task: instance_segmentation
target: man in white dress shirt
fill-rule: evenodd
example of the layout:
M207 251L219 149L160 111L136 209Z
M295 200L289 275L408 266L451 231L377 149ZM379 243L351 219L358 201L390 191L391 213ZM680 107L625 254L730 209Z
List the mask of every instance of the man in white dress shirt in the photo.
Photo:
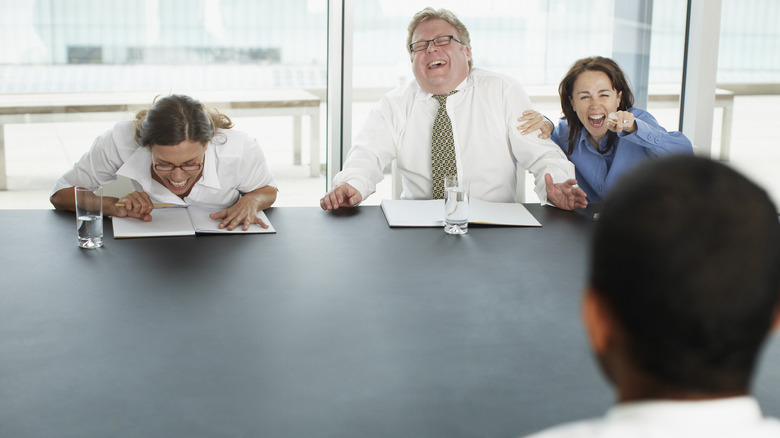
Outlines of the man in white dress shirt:
M605 204L596 225L590 261L590 275L583 302L583 317L590 344L604 373L615 387L618 402L604 417L555 427L537 434L533 438L636 437L657 438L780 437L780 421L763 416L756 398L750 397L750 386L761 348L773 328L780 326L780 227L777 210L764 190L724 165L702 158L681 156L650 162L622 181Z
M564 209L584 208L587 204L584 192L575 185L573 165L555 144L532 135L524 136L515 128L516 120L525 110L532 109L528 95L516 81L508 77L472 67L470 40L467 28L448 10L426 8L415 15L410 24L407 40L415 81L385 95L370 113L349 154L342 170L334 177L332 189L320 201L323 210L356 205L375 191L376 184L382 180L385 167L396 159L403 186L402 199L432 199L431 145L433 126L440 104L434 96L456 92L446 98L446 111L451 121L457 173L460 177L469 181L471 197L494 202L514 202L517 181L516 170L518 165L532 172L536 179L536 192L542 201Z

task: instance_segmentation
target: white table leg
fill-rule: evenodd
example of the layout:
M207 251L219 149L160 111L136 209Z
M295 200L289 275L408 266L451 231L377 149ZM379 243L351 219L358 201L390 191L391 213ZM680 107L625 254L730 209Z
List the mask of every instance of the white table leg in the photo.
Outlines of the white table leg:
M302 126L302 121L301 123L302 116L296 115L292 118L294 119L293 124L293 165L301 165L302 136L301 132Z
M732 102L723 106L723 114L721 136L720 161L729 161L730 148L733 113L733 100Z
M321 173L320 164L320 157L319 132L320 128L319 109L317 106L310 116L310 177L319 177Z
M7 175L6 168L5 147L4 124L0 123L0 190L7 190Z

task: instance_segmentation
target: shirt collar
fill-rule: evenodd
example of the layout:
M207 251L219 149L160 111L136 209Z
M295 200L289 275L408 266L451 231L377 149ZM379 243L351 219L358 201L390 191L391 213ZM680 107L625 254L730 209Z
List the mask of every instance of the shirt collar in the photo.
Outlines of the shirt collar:
M138 182L143 188L147 189L152 186L151 168L152 160L150 150L146 147L138 147L135 151L121 166L117 171L117 174Z
M454 89L460 91L473 87L473 77L470 71L467 77ZM429 99L433 99L433 94L422 89L416 81L415 82L418 89L416 95L416 99L421 100ZM457 93L453 96L462 95L462 93Z
M589 140L588 137L589 134L585 126L582 126L580 133L580 142L586 148L594 153L601 155L598 151ZM607 136L606 134L599 142L599 148L606 146ZM613 150L609 155L614 155L614 148Z
M758 421L762 416L759 404L752 396L742 396L700 401L656 400L621 403L611 408L607 414L608 419L639 421L644 422L673 422L690 423L700 419L720 420L725 422L742 421Z
M203 175L195 185L201 184L208 187L216 189L220 189L221 187L217 172L217 164L218 160L216 155L215 146L212 141L206 151L204 161Z

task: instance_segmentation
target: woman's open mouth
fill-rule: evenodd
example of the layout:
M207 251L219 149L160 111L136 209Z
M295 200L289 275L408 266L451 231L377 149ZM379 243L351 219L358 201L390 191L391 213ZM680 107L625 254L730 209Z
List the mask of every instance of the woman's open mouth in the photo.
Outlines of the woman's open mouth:
M607 117L603 114L599 114L601 115L592 115L588 116L588 119L591 126L595 128L600 128L604 125L606 118Z

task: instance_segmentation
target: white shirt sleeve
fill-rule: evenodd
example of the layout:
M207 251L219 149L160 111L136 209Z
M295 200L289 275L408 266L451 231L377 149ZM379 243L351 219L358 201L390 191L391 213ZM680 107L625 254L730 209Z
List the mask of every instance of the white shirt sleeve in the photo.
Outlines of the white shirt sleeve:
M516 129L517 119L525 110L533 109L530 99L522 87L518 84L512 84L507 89L504 102L506 109L508 131L513 154L517 160L517 165L528 170L534 175L535 183L535 192L543 205L547 202L546 188L544 180L545 174L549 173L556 184L575 178L575 171L574 166L559 147L549 139L541 139L534 133L527 135L523 135L520 130Z
M131 121L124 121L116 124L111 130L107 131L96 138L89 151L78 160L71 169L57 180L51 193L52 195L61 189L79 186L107 185L117 179L117 171L128 157L139 147L135 140L135 124Z
M277 188L277 184L265 158L264 154L257 140L248 136L245 140L246 144L243 150L243 154L238 172L241 176L237 188L242 193L247 193L265 186L272 186Z
M334 187L342 183L347 183L354 187L361 194L363 200L375 192L377 184L383 180L383 172L386 166L397 156L397 146L405 121L402 111L394 108L392 94L398 93L395 91L388 95L383 96L379 103L369 113L348 154L342 170L334 177L333 182Z

